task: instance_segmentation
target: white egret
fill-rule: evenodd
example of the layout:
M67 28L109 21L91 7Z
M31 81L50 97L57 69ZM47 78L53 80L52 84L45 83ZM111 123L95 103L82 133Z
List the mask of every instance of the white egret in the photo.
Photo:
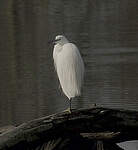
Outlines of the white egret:
M84 64L82 58L78 49L75 44L69 42L66 37L62 35L57 35L54 41L54 42L53 59L54 59L55 69L56 69L60 84L64 94L67 96L70 101L70 105L69 110L71 113L71 100L75 97L81 95L81 90L84 74Z

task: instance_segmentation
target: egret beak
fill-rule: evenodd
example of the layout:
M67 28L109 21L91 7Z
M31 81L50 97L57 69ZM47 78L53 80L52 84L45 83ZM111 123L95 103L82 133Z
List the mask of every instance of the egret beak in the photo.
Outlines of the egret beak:
M54 40L48 41L49 44L52 44L50 43L57 44L55 43L61 39L56 39Z

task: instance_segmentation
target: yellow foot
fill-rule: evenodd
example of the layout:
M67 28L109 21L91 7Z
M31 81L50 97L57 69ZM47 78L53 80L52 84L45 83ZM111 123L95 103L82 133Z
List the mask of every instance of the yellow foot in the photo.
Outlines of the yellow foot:
M62 112L66 112L71 113L70 107L65 110Z

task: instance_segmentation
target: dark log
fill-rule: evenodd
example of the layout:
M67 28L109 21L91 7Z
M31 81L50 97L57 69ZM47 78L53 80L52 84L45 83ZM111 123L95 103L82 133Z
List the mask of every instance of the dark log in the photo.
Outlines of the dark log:
M138 127L138 111L122 110L103 108L96 108L88 109L74 110L71 114L67 112L64 112L37 119L24 123L9 131L3 132L5 133L0 134L0 149L2 150L11 148L21 144L23 145L32 143L47 142L57 138L61 137L65 139L69 137L78 136L86 136L86 133L91 133L91 139L97 139L97 140L101 139L104 141L108 140L113 143L122 142L128 140L138 140ZM107 132L112 134L108 135L108 139L107 136ZM93 137L92 135L93 132Z

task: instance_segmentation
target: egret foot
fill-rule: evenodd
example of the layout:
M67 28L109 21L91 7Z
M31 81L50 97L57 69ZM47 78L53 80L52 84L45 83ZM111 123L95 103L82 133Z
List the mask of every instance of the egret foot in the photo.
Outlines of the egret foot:
M71 111L70 107L68 108L62 112L66 112L71 114L72 111Z
M72 113L72 109L71 104L72 98L70 98L69 103L69 108L63 111L63 112L67 112L71 114Z

